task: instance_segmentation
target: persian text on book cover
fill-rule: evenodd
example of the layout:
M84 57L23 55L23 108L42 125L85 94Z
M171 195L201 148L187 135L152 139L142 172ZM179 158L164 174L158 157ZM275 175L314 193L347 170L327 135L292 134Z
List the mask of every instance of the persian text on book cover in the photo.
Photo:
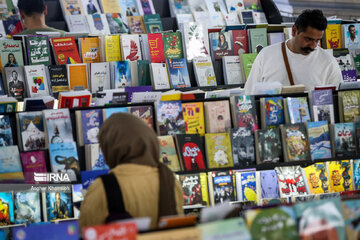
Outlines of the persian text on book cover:
M182 106L180 101L169 101L165 102L159 101L157 107L157 118L159 130L160 135L169 135L185 133L185 125L183 122Z
M229 102L227 101L217 101L215 102L205 102L205 114L208 115L206 119L210 121L207 125L208 127L206 131L206 132L211 133L217 133L226 132L227 129L231 128L231 120L230 115Z
M165 58L168 59L174 59L183 58L181 34L181 32L177 31L178 32L168 33L164 33L163 36L163 41Z
M276 127L284 123L284 110L283 106L282 97L273 97L269 98L265 98L265 118L266 126L263 126L263 128L268 127Z
M21 41L13 40L1 40L0 43L0 50L1 66L4 67L13 67L24 66L23 56L22 47Z
M317 91L312 91L312 102L313 107L314 121L322 121L326 120L329 124L331 123L335 123L334 114L333 97L332 90L315 90Z
M175 142L174 144L173 136L167 135L169 136L158 136L158 139L160 147L160 162L161 162L166 165L174 172L182 170L180 169L179 160L176 151Z
M181 175L179 176L179 180L182 186L184 194L184 206L185 208L206 206L209 204L208 200L207 184L207 180L206 173L197 173L195 174L187 174Z
M215 204L222 203L227 200L231 201L235 201L237 200L236 191L235 181L235 177L232 170L228 170L230 171L224 171L210 172L212 178L213 184L213 192L214 196L213 196Z
M205 170L205 158L204 154L203 138L201 137L197 134L177 134L175 137L177 141L178 149L182 159L183 166L185 171L190 171Z
M36 35L34 36L28 36L27 39L28 54L29 64L32 65L43 64L47 66L51 64L51 59L49 43L49 38L46 36Z
M80 39L81 43L81 47L82 61L83 63L87 63L100 62L100 49L99 38L82 38Z
M57 59L57 61L59 65L66 64L72 64L81 63L81 61L77 48L74 38L75 37L67 37L63 38L53 38L51 39L52 43Z
M206 144L206 149L208 158L209 166L207 167L211 168L232 167L233 167L233 162L231 146L230 138L230 134L228 133L208 133L210 134L205 134Z
M290 166L286 167L275 167L275 169L277 173L279 185L280 193L281 197L302 196L307 194L305 183L305 181L303 177L301 167L299 166Z
M317 122L308 122L308 135L309 139L310 147L311 158L314 160L315 159L322 159L331 158L332 156L331 142L329 129L327 121L321 121Z
M45 155L44 151L33 151L29 152L24 152L20 153L21 160L23 168L23 170L25 178L27 184L34 184L38 182L36 181L35 180L35 174L33 173L45 173L47 172ZM46 182L40 182L43 183L48 183Z
M351 121L347 123L338 123L334 125L334 132L335 156L338 157L351 157L355 155L356 155L356 149L354 139L355 133L354 129L354 125Z
M328 24L326 30L325 30L326 48L329 49L334 49L341 48L342 46L341 26L340 24Z
M360 119L359 100L359 96L360 92L358 90L354 90L352 91L344 91L342 97L342 104L344 116L344 122L350 122L359 121Z
M27 81L28 87L29 92L31 97L37 97L48 96L49 94L48 83L45 71L45 66L43 65L31 65L29 66L25 66L25 73Z
M164 63L165 61L164 48L163 44L162 35L161 33L151 33L153 34L148 34L148 41L150 53L150 58L152 63Z
M44 111L44 118L46 126L48 137L48 139L49 143L57 143L72 142L73 140L72 128L71 123L69 110L67 109L60 109L58 110L48 110Z
M102 111L101 109L96 109L92 110L85 110L81 111L82 128L83 132L82 132L84 140L84 144L93 144L98 142L98 138L97 138L99 131L100 128L103 122L103 118Z
M258 122L256 110L255 105L255 101L254 97L245 95L241 96L236 96L234 97L235 103L236 117L237 127L251 127L253 131L257 130L258 128Z
M185 130L186 134L199 134L204 137L205 132L204 111L202 102L198 102L196 103L182 103L184 122L185 120Z
M285 140L286 153L289 161L294 161L309 160L310 158L309 150L309 146L305 125L301 124L286 125L284 128L286 137Z
M105 36L105 42L106 62L119 61L121 61L120 39L121 38L117 35L114 35L112 36Z
M351 166L351 161L349 160L343 160L341 161L332 161L328 162L328 169L331 188L334 192L338 192L351 191L353 190L352 173Z
M257 141L258 146L259 162L262 163L272 163L279 162L282 157L283 153L281 139L280 131L279 128L268 128L270 129L262 130L258 130L257 135L258 133L258 143Z
M21 135L21 140L24 152L25 151L37 150L45 148L45 137L43 121L42 112L22 112L24 113L19 113L19 124Z
M255 171L250 171L252 172L242 172L241 175L241 179L242 201L251 201L255 203L257 203L257 193L258 189L256 189L256 180Z
M329 177L327 172L325 163L316 163L312 165L305 168L304 169L306 177L307 178L310 192L310 194L319 194L332 192L331 185L330 187Z

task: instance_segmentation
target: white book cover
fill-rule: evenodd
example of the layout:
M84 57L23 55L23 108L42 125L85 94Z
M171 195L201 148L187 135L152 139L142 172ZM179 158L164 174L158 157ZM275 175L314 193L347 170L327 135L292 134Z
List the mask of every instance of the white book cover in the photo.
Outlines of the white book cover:
M225 84L229 85L234 84L239 84L243 83L242 75L241 73L240 56L224 56L222 59L224 68L223 69L224 75L225 75L226 72L226 77L224 76L225 83Z
M223 17L223 14L220 12L214 12L216 13L211 13L210 16L211 17L210 22L211 22L210 26L213 27L224 27L226 25L225 21Z
M125 60L133 61L138 60L142 60L141 50L139 38L139 35L133 34L125 35L124 33L122 36L121 34L121 39L122 55L123 53L122 59Z
M209 40L207 28L202 24L200 23L191 22L187 22L182 25L182 29L183 43L186 46L182 49L184 49L186 54L186 59L189 61L196 57L204 57L209 56L210 51L209 50Z
M7 39L7 35L2 21L0 21L0 39Z
M169 0L169 6L171 17L177 17L178 14L191 14L191 10L190 8L189 1L187 0Z
M92 93L96 93L96 92L110 89L110 78L109 63L107 62L103 62L99 63L91 63L90 67L91 75L91 91Z
M90 15L97 14L95 13L101 14L101 10L97 0L82 0L82 3L84 11L83 15Z
M47 78L45 70L45 65L27 65L29 66L24 66L24 70L28 88L28 92L30 97L37 97L46 96L50 94L49 91Z
M64 16L69 15L81 15L85 14L84 10L82 6L81 0L60 0L60 5L63 11L63 14Z
M69 32L84 33L89 33L89 27L86 16L84 15L66 15L65 18L69 31Z
M206 4L203 0L191 0L189 3L191 11L192 11L194 15L195 12L208 12L208 10Z
M151 62L150 50L149 45L148 38L147 34L141 34L139 39L141 43L142 60L149 60L147 61Z
M189 22L193 22L194 20L193 15L191 14L176 14L177 25L179 29L182 23L183 24Z
M70 114L69 109L65 108L67 109L56 109L44 110L43 112L45 129L46 129L47 142L50 143L56 143L73 142L73 135Z
M132 61L134 62L130 62L131 79L131 86L139 86L138 79L138 68L137 64L138 65L137 61Z
M87 15L86 17L89 25L90 31L91 34L104 35L109 35L110 33L110 31L106 17L104 14L95 14L91 15Z
M226 6L229 13L234 12L238 12L239 10L243 10L245 9L244 4L244 0L225 0Z
M156 13L155 10L152 0L136 0L137 6L138 6L139 14L143 16L144 15L154 14Z
M207 6L209 13L211 14L215 13L220 12L224 14L226 14L228 13L225 5L224 0L205 0L205 2Z
M170 87L167 68L165 63L151 63L150 66L152 75L153 85L154 89L156 90L169 89Z
M211 58L208 56L206 57L197 57L193 59L194 70L197 82L199 87L206 86L217 86L217 84L214 70Z
M231 12L229 13L225 15L224 14L224 19L227 26L238 25L240 25L240 21L237 13L235 12Z
M268 23L264 12L254 12L256 11L253 12L254 20L255 24L261 24Z
M201 11L203 12L195 11L197 12L193 12L194 20L195 22L200 23L208 23L210 18L209 12L207 11Z

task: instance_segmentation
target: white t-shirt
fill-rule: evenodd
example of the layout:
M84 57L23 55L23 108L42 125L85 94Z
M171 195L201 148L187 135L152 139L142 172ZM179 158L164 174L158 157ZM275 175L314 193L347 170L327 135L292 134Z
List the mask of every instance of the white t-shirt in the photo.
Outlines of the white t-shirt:
M342 76L340 68L335 58L323 49L318 46L314 51L307 55L293 53L286 45L286 50L290 67L294 80L294 84L304 84L307 91L313 90L315 86L326 85L334 85L337 87L342 80ZM252 66L251 71L245 85L245 94L253 94L253 88L257 82L279 82L284 86L288 86L290 85L288 76L283 58L281 47L281 42L264 48L256 58Z

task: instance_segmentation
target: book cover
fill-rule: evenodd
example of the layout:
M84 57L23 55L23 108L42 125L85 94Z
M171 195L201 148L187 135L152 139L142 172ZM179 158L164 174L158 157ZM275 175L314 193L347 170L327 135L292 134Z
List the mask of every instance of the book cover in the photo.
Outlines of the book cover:
M107 62L101 62L99 63L91 63L90 65L91 87L91 92L94 93L101 91L99 92L110 89L110 70L109 63Z
M84 240L93 240L93 239L95 235L97 239L122 239L133 240L137 239L137 231L138 233L137 224L134 222L124 222L120 223L109 223L101 225L95 226L84 227L83 231L84 233Z
M240 60L240 56L224 56L222 59L223 66L224 78L225 85L232 85L244 83L244 80L242 76L241 64Z
M299 161L310 160L311 156L310 157L310 152L307 132L304 123L298 123L296 124L282 125L282 133L283 137L284 149L285 161Z
M210 192L213 192L213 196L211 196L214 200L214 205L220 203L222 203L227 200L232 201L237 201L236 190L235 177L232 170L227 170L229 171L217 171L211 172L209 173L211 177L213 188Z
M101 10L97 1L89 0L82 0L82 5L84 9L84 11L83 15L88 14L86 15L91 15L97 13L101 13Z
M177 31L176 32L168 33L163 33L163 41L165 58L168 59L174 59L183 58L183 52L182 43L181 32Z
M48 36L40 35L35 35L26 37L28 54L28 63L31 65L35 65L42 64L47 65L45 66L51 65L51 58L50 51L49 40Z
M232 151L234 164L235 167L247 167L256 164L255 157L254 135L253 134L252 128L248 127L240 127L238 128L232 128L230 131Z
M77 181L80 176L80 169L79 160L78 156L77 149L75 142L68 142L64 143L49 143L50 163L52 172L67 173L70 181Z
M212 54L215 60L221 60L223 56L228 56L232 55L232 48L230 32L215 32L209 34L210 38Z
M23 67L5 67L4 70L6 78L6 84L8 91L8 93L9 97L13 97L17 99L18 100L22 100L26 97L27 93L27 88L25 84L25 80L24 69Z
M334 149L335 153L335 157L350 157L356 155L356 149L354 139L355 133L354 128L354 124L351 122L347 123L340 123L334 124L334 137L333 142L335 146Z
M148 60L138 60L137 63L138 74L138 78L139 86L147 86L151 85L150 75L150 71L149 62Z
M0 208L2 209L1 213L2 212L0 220L0 226L7 226L13 224L14 224L14 208L13 203L14 205L13 197L11 192L0 192Z
M52 110L46 110L43 112L44 116L44 123L46 128L47 138L48 143L56 143L73 142L73 136L71 122L69 109L62 109L54 110L56 109Z
M121 38L121 42L123 57L124 60L134 61L137 60L142 60L141 50L140 45L139 36L134 34L132 35L122 35Z
M287 102L287 105L290 121L292 124L310 121L310 116L309 109L306 97L297 97L295 98L289 97L286 98Z
M181 101L159 101L157 104L156 108L157 112L157 123L159 131L159 135L165 135L184 134L185 132L185 125L183 117Z
M93 182L96 178L100 176L108 173L110 171L107 169L103 170L97 170L85 171L81 171L81 182L83 186L83 190L84 188L86 190Z
M270 129L257 130L255 134L255 146L257 146L257 151L256 149L257 157L257 164L275 163L280 161L283 157L282 143L281 140L280 129L278 128L268 128Z
M120 13L122 12L122 10L120 6L120 1L118 0L101 0L101 2L102 8L104 13L111 13L115 12ZM125 14L124 12L123 14Z
M153 14L155 13L155 11L152 0L137 0L137 4L139 9L140 15L144 15Z
M10 119L8 115L0 115L0 147L9 146L13 145L13 141L12 130L10 123Z
M304 170L307 180L310 192L310 194L317 194L333 192L330 184L329 177L326 167L326 163L315 163L305 168L304 169Z
M231 128L231 120L230 115L229 102L227 101L212 101L210 102L204 102L205 114L206 132L209 133L221 133L226 132L227 129Z
M69 91L69 83L68 78L67 69L65 65L50 65L49 67L48 65L49 77L50 89L52 93L56 96L58 96L58 93L61 92L65 91Z
M308 122L307 124L308 130L308 134L310 147L310 151L312 160L319 159L333 158L332 157L332 155L331 142L329 129L327 121L319 121L317 122Z
M161 162L167 166L174 172L180 171L181 170L175 144L173 137L174 136L167 135L169 136L158 136L158 139L160 147L160 162Z
M103 114L102 109L95 109L91 110L82 110L81 113L81 120L82 130L83 140L84 144L89 144L98 143L98 139L97 136L99 132L99 130L103 122Z
M200 23L191 22L187 22L182 25L182 32L183 40L186 51L186 57L187 61L191 61L192 60L196 57L205 57L209 56L209 46L208 35L205 27Z
M345 82L352 82L357 81L357 74L355 64L353 59L348 49L333 49L333 55L336 59L341 70L344 83Z
M148 35L147 33L149 47L150 53L150 58L152 63L164 63L165 61L164 48L163 44L162 35L161 33L149 33Z
M80 49L82 62L85 63L100 62L100 47L99 38L95 37L91 37L93 38L81 38L79 39L80 43L79 47Z
M344 48L353 49L360 49L360 24L358 23L353 23L351 24L342 24L341 26L342 30L343 42L343 46Z
M178 88L191 87L191 85L186 60L183 58L179 59L167 59L166 61L169 73L170 82L172 88Z
M184 170L186 171L190 171L205 170L206 166L205 165L205 155L203 139L200 135L196 134L176 134L175 137L178 148L179 155L181 156L182 164L184 166Z
M90 92L86 90L82 91L59 92L59 103L58 107L59 109L64 108L69 108L86 107L90 107L91 101L91 96L92 96Z
M94 144L91 144L85 145L85 160L86 170L92 171L95 170L108 170L109 168L105 161L103 154L100 148L98 143Z
M81 61L74 37L70 36L72 37L56 38L51 38L51 42L53 47L54 54L57 60L57 64L60 65L66 64L81 63Z
M68 79L70 83L70 89L73 90L74 90L75 87L83 88L84 89L88 89L88 79L87 64L67 64L67 67Z
M352 191L353 189L353 184L352 180L353 178L351 168L351 161L349 160L343 160L341 161L329 161L328 164L328 170L330 183L332 191L337 192Z
M326 41L326 43L323 43L322 46L325 47L325 45L327 49L337 49L342 47L341 24L328 24L324 34L325 35L324 38Z
M86 16L87 15L66 15L65 18L69 31L69 32L80 33L89 33L90 31Z
M64 15L84 15L86 14L83 8L81 1L77 0L61 0L60 3L63 10Z
M105 40L105 57L106 62L119 61L121 61L120 41L120 36L118 35L107 35L109 36L104 36Z
M179 175L179 180L183 190L184 194L184 208L186 209L200 207L209 205L209 202L207 179L206 173L195 173L193 174L185 174Z
M148 15L144 15L144 20L147 33L159 33L163 31L163 28L160 16L159 14L146 14Z
M233 118L234 126L239 127L248 127L252 128L253 132L259 128L257 116L255 100L254 96L244 95L237 95L232 97L231 96L230 102L231 102Z
M262 9L261 1L259 0L243 0L244 6L245 9L248 10L252 10L258 12L263 12L263 7Z
M74 218L79 219L80 215L80 209L81 203L84 199L84 195L82 192L84 191L82 185L83 184L75 184L73 185L72 186L72 200L74 204Z
M243 201L250 201L255 203L256 205L257 201L257 193L258 189L256 187L256 175L255 171L252 171L248 172L242 172L240 173L241 193L242 194L241 199Z
M0 52L1 66L4 67L13 67L24 66L24 62L22 48L22 42L17 40L13 40L7 39L9 40L1 40L0 43Z
M306 184L306 179L304 179L304 177L302 173L302 168L299 166L286 166L281 167L275 167L275 169L277 173L278 181L279 185L280 195L283 199L283 197L302 196L307 195Z
M18 17L18 16L13 15L15 16L11 16L6 19L3 20L3 24L5 31L6 35L14 36L15 35L23 31L23 27L21 21Z
M107 108L103 109L104 111L104 115L103 113L104 119L104 120L110 117L112 114L117 113L128 113L128 108L126 107L118 107L114 108Z
M141 34L146 33L146 30L144 22L143 16L128 16L127 18L129 25L130 33L133 34Z
M144 121L150 128L154 129L154 120L153 111L153 107L148 105L149 106L132 106L127 109L129 109L129 113L136 116Z
M31 152L24 152L20 153L20 156L23 170L25 178L26 183L29 184L33 184L37 183L35 180L34 175L35 171L37 173L46 173L47 171L46 164L46 160L44 151L33 151Z
M28 90L30 97L37 97L48 96L49 94L48 83L44 65L30 65L24 67L25 76L26 76Z
M340 98L342 99L342 106L339 106L339 108L343 107L342 108L343 116L343 121L346 122L350 122L359 121L360 119L359 99L359 91L357 90L352 90L350 91L344 91L339 93Z
M24 191L22 192L14 192L14 210L15 224L26 224L37 223L41 222L41 210L40 197L40 193L36 191Z
M125 86L131 86L131 75L130 62L128 61L117 61L119 62L114 62L110 64L112 74L114 77L114 87L115 89L127 87Z
M253 64L257 55L257 53L247 53L240 55L242 63L242 67L244 71L245 75L246 80L247 79L249 75Z
M231 144L230 133L206 133L205 135L206 153L208 164L208 168L218 168L233 167L234 165L232 155Z
M0 147L0 182L7 183L20 182L24 182L24 176L21 164L19 152L17 145L13 146Z
M22 148L25 151L30 151L44 149L45 147L45 136L42 112L18 112L19 126L18 124L21 138Z
M358 159L354 159L353 162L353 177L354 185L353 183L354 189L355 190L360 190L360 160Z
M331 123L335 123L334 111L333 98L332 90L315 90L311 92L312 98L312 104L314 121L326 121L330 124Z
M63 219L73 218L73 204L72 200L71 191L69 192L61 191L57 191L55 192L45 192L45 199L46 213L47 219L48 221L52 221L56 220Z
M252 239L249 231L246 225L244 218L240 217L229 219L207 223L202 224L198 226L202 232L202 239L210 240L211 239L216 239L239 240L250 240Z
M259 53L262 49L268 45L267 36L267 29L265 28L251 28L253 29L249 29L249 35L251 46L251 53Z
M126 16L123 15L125 14L117 13L106 13L105 15L107 19L109 27L110 33L113 34L129 33L129 28Z
M267 199L280 198L279 186L278 183L277 178L277 174L275 170L267 170L265 171L261 171L259 172L260 184L261 189L258 189L258 191L261 191L261 198L263 199Z
M266 125L261 127L265 128L271 128L280 126L280 125L285 123L284 114L284 108L283 104L282 97L267 97L263 99L264 103L264 108L261 113L264 114L265 124Z
M199 87L212 86L217 86L217 83L213 65L210 57L208 56L206 57L197 57L193 58L193 63L195 76L196 78L197 84Z
M201 102L195 102L193 103L183 103L182 106L183 116L185 123L185 133L188 134L199 134L204 137L205 131L204 112L203 103Z
M110 32L107 20L105 16L105 14L100 14L94 13L96 14L88 15L87 16L86 15L90 30L91 35L92 34L101 35L106 35L110 34Z

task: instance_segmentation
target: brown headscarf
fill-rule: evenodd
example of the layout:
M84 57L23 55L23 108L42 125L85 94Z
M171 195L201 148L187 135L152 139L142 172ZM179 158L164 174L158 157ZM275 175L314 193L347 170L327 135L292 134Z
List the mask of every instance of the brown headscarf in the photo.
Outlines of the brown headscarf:
M102 125L98 136L99 142L106 162L110 168L113 168L120 164L130 163L157 167L159 172L159 180L160 184L159 189L159 219L161 216L176 215L176 206L174 188L174 176L170 169L159 161L160 156L159 152L160 152L158 140L154 130L150 128L147 124L137 117L126 113L117 113L111 115Z

